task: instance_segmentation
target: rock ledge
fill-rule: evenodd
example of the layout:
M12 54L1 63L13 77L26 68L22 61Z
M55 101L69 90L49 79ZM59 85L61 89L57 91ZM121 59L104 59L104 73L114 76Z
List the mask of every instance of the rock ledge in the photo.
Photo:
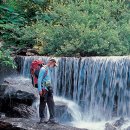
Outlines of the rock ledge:
M21 118L1 118L0 121L0 130L88 130L86 129L81 129L68 126L63 125L61 124L45 124L41 123L41 124L38 123L34 120L27 119Z

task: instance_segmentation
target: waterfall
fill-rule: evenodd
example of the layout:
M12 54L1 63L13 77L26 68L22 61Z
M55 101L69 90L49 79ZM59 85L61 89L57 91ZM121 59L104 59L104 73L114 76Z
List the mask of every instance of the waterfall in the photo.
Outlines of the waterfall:
M130 117L130 57L124 56L126 57L94 57L72 58L68 57L56 58L58 62L58 67L53 70L52 70L51 74L53 87L54 87L54 91L55 95L66 98L67 99L73 101L78 104L83 114L83 120L86 121L90 120L93 121L107 120L112 119L113 116L119 117L120 116ZM30 65L32 61L37 59L42 60L46 62L49 58L50 57L38 56L30 56L28 57L18 57L20 58L22 62L20 62L19 66L21 66L21 73L24 77L28 77L30 76L29 72L30 68Z

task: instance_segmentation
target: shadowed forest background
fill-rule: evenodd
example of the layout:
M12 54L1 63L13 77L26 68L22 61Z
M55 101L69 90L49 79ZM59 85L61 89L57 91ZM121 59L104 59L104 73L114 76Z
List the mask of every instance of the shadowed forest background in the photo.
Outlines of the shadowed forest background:
M43 55L50 56L50 55L57 56L94 56L129 55L130 53L130 0L1 0L0 3L0 47L0 59L1 63L0 64L9 65L14 67L13 60L10 56L11 52L24 48L33 48L37 51L39 55Z

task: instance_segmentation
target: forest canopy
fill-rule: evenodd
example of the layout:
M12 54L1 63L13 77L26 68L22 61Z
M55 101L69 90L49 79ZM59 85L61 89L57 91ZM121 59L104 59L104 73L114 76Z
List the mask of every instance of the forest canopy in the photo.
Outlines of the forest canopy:
M2 0L0 4L0 31L1 35L0 40L3 43L1 48L4 49L9 50L10 52L17 48L18 49L27 47L36 49L40 55L68 56L94 56L129 55L130 53L130 2L125 0L25 0ZM0 50L0 54L4 51Z

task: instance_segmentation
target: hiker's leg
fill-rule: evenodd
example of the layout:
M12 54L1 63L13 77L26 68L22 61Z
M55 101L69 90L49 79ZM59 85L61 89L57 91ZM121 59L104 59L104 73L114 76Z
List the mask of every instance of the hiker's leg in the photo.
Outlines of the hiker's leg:
M34 85L34 81L33 76L31 76L32 82L33 87Z
M38 84L35 84L35 88L38 88Z
M40 101L39 110L39 114L40 118L45 118L44 114L46 105L46 101L44 97L42 96L40 96Z
M55 117L55 112L54 107L55 109L55 104L53 98L53 92L49 91L47 101L48 109L49 107L50 119L56 118Z

